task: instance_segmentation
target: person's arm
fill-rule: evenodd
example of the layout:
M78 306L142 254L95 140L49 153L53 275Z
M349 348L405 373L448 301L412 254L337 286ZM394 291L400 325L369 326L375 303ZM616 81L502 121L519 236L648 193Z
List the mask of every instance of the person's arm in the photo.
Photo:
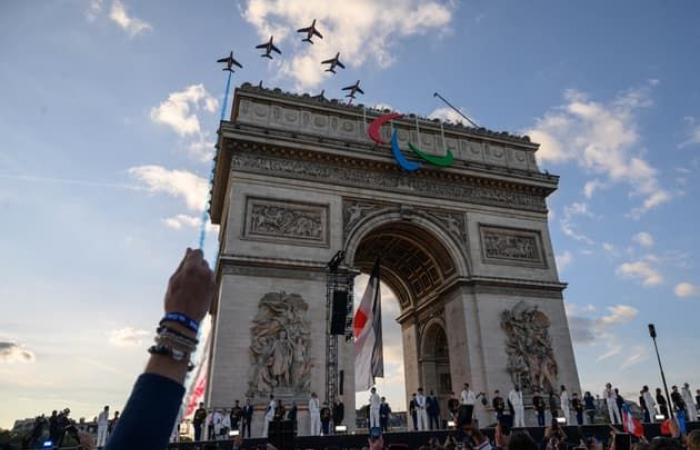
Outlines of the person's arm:
M166 448L185 392L183 384L188 370L189 361L186 359L178 361L166 355L151 354L143 374L138 378L118 423L106 447L107 450L157 450ZM200 250L192 250L188 248L182 261L170 279L165 297L165 313L182 313L199 323L209 310L214 290L214 277ZM194 339L197 333L176 323L168 323L168 327Z

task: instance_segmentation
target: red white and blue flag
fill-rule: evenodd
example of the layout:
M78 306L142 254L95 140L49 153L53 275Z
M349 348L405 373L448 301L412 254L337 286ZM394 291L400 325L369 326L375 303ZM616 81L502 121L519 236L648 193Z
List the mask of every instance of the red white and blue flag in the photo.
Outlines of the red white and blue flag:
M623 428L625 432L633 435L639 438L644 437L644 429L642 424L640 420L635 417L632 412L629 404L625 403L622 407L622 418Z
M380 277L379 260L374 266L366 289L354 316L353 321L355 376L355 391L368 391L374 383L374 377L384 377L383 367L381 312Z

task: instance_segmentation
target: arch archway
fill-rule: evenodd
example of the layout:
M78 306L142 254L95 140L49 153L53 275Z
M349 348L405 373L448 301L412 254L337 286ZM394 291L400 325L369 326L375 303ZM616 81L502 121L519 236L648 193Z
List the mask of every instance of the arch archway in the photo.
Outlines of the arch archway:
M399 302L400 314L394 318L401 326L406 401L421 386L426 395L432 390L440 401L441 411L445 410L452 385L447 325L439 318L444 312L444 304L449 287L467 273L467 264L462 252L461 243L454 241L438 222L422 215L399 210L385 211L367 217L351 230L346 241L346 261L349 266L364 273L369 273L378 257L380 262L382 280L395 294Z

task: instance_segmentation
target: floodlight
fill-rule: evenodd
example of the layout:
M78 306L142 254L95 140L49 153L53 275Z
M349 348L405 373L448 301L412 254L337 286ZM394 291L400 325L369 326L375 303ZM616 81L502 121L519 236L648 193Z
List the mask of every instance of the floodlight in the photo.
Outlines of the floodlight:
M232 430L230 431L229 432L229 437L234 437L239 436L240 433L239 430Z
M556 420L558 424L563 425L567 424L565 423L567 422L565 417L558 417Z

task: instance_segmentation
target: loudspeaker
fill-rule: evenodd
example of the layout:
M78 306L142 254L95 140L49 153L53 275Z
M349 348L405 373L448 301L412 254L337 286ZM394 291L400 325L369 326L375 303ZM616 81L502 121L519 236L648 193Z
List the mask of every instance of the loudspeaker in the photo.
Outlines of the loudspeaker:
M348 308L348 299L349 297L347 291L335 290L333 292L332 310L331 313L331 322L330 335L345 335L345 330Z
M344 385L344 370L340 370L339 373L339 395L343 395Z

